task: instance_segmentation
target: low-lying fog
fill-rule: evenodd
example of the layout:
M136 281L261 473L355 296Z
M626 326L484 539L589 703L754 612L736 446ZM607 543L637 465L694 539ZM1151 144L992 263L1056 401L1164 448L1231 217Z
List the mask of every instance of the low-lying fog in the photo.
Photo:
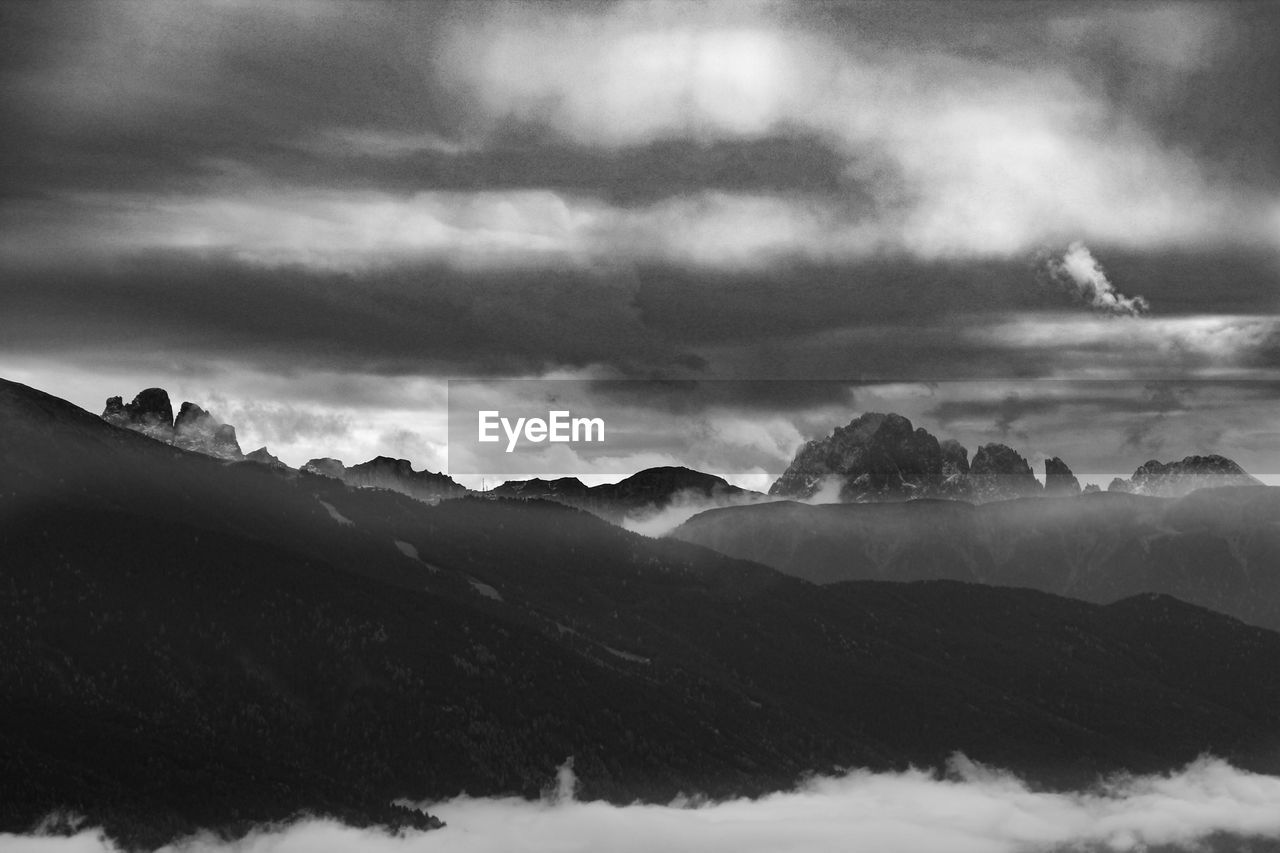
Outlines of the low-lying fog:
M554 851L558 853L651 853L655 851L711 851L715 853L775 853L782 851L867 851L871 853L998 853L1002 851L1090 850L1241 850L1247 837L1280 840L1280 778L1243 772L1217 759L1204 758L1173 774L1113 779L1086 792L1036 793L1011 774L986 768L957 755L943 774L920 771L876 774L857 770L839 778L815 778L796 790L751 800L619 806L574 800L572 771L562 766L556 788L540 801L464 796L422 805L448 823L442 830L394 835L317 820L261 829L232 844L197 836L165 849L185 853L321 853L328 851L499 853L514 851ZM0 849L49 853L96 853L117 849L97 832L87 831L71 838L0 835Z
M662 509L651 509L630 514L620 523L624 529L653 538L660 538L701 512L712 509L794 499L750 493L728 497L708 497L694 491L689 490L676 493ZM814 505L840 503L840 493L842 482L839 477L829 477L812 497L798 502Z

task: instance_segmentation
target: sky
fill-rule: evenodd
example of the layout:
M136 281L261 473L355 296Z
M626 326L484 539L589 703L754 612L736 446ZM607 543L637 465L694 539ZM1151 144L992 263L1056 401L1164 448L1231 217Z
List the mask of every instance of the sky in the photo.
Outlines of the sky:
M1009 443L1034 462L1055 455L1102 484L1148 460L1219 451L1280 485L1280 98L1280 6L1273 3L929 2L700 2L119 2L0 4L0 373L100 412L106 398L158 385L236 425L246 451L263 444L294 466L318 455L358 462L380 453L446 471L449 379L677 380L716 389L691 442L661 403L628 407L628 430L654 439L601 458L559 458L560 471L609 480L651 464L690 464L760 489L782 472L797 447L866 411L899 411L941 437Z

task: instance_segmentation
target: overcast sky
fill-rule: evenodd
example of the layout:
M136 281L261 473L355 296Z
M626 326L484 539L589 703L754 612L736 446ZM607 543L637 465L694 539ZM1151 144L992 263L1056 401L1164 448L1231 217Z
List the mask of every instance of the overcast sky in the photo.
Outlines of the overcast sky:
M246 451L263 443L294 465L321 454L356 462L382 452L437 470L445 466L445 380L492 377L832 380L896 380L872 394L828 384L737 384L708 417L723 447L671 433L580 473L618 474L666 461L733 473L744 484L768 486L800 443L873 408L901 410L930 431L966 442L1005 441L1033 459L1055 454L1085 473L1129 472L1144 460L1218 450L1264 476L1280 470L1280 181L1280 5L1239 3L474 2L450 3L5 3L0 8L0 372L100 412L105 398L158 384L237 425Z

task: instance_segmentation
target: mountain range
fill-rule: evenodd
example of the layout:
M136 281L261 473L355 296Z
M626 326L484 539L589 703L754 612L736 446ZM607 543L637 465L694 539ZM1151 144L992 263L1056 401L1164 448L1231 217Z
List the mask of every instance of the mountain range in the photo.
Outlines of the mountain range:
M978 447L970 462L968 450L953 439L939 439L899 414L865 413L826 437L805 443L769 491L769 497L828 502L890 502L922 498L943 498L978 503L1030 496L1071 496L1098 488L1082 487L1066 462L1057 457L1045 459L1042 484L1023 455L1005 445L993 442ZM730 484L720 477L679 466L646 469L615 483L589 487L576 478L508 480L484 493L491 497L551 500L587 510L616 523L644 520L675 503L698 504L703 508L755 503L768 497ZM287 467L265 447L242 455L233 425L222 424L194 403L184 402L175 420L167 391L160 388L143 389L128 405L119 397L108 398L102 419L177 446L226 460L243 459L277 467ZM302 470L335 478L353 486L389 489L429 502L475 494L441 472L415 471L408 460L380 456L349 468L341 460L325 457L308 460ZM1231 460L1214 454L1165 463L1150 459L1137 468L1131 479L1114 478L1107 490L1173 498L1207 487L1261 484Z
M1162 770L1209 751L1255 771L1279 772L1280 635L1163 595L1143 592L1104 606L1030 590L947 581L814 583L689 542L638 536L583 511L544 500L454 499L432 505L386 489L355 488L329 476L187 451L167 437L123 428L26 386L0 380L0 552L4 553L0 629L0 831L22 831L53 808L77 810L127 844L157 844L202 826L230 834L305 811L359 823L414 824L428 819L390 805L392 799L512 793L535 797L568 755L588 799L667 801L680 792L722 796L779 790L808 773L939 765L956 750L1050 786L1087 784L1102 772ZM707 515L793 508L779 504L714 510ZM808 508L901 512L907 505ZM1007 504L956 505L956 511L992 512Z
M1077 477L1060 457L1046 458L1043 484L1036 478L1028 461L1013 449L997 442L980 446L970 462L967 450L953 439L940 440L899 414L865 413L826 437L805 443L768 493L772 496L806 501L827 490L840 502L875 502L930 498L959 499L977 503L1033 496L1067 496L1082 493ZM1231 460L1215 455L1190 457L1167 465L1154 460L1143 463L1129 480L1115 478L1107 490L1171 497L1184 495L1200 487L1262 485Z

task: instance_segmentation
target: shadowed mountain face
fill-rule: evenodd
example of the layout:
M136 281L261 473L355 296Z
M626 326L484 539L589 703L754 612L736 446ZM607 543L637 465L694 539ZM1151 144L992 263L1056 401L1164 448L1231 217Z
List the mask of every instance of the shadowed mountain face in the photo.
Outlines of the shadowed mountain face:
M542 501L460 499L431 506L390 491L350 488L335 479L245 462L230 465L129 432L23 385L0 383L0 719L0 830L23 829L51 807L73 807L125 839L154 844L201 825L230 830L304 809L356 822L409 820L387 805L393 799L510 792L535 795L569 754L588 798L667 800L680 791L759 793L838 766L937 765L955 749L1047 784L1078 784L1102 770L1160 770L1210 750L1250 769L1280 771L1279 636L1161 596L1141 596L1104 607L1028 591L951 583L849 583L820 587L684 542L641 538L579 511Z
M670 535L712 548L726 554L752 558L786 573L818 583L871 579L900 581L946 579L1031 588L1104 604L1140 593L1164 593L1263 626L1280 630L1280 489L1256 486L1202 490L1177 500L1111 493L1057 499L1035 498L974 506L958 501L917 501L892 505L842 505L808 506L791 502L708 511L689 520Z

